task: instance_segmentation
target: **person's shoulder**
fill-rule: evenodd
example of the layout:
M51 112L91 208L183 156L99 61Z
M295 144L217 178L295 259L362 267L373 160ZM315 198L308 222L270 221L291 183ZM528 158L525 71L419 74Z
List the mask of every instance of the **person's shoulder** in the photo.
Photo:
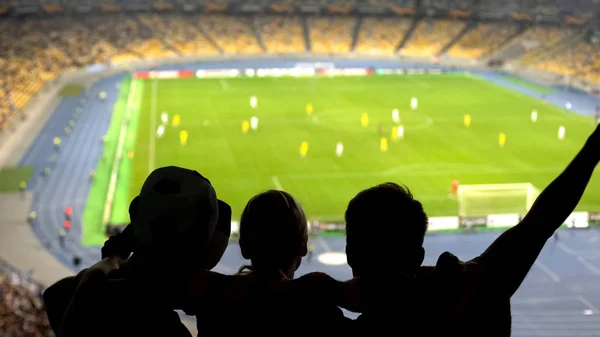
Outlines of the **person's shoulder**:
M463 278L466 280L478 279L484 271L484 266L476 260L463 261L453 254L449 252L444 252L439 257L435 266L423 267L431 275L441 276L446 277Z

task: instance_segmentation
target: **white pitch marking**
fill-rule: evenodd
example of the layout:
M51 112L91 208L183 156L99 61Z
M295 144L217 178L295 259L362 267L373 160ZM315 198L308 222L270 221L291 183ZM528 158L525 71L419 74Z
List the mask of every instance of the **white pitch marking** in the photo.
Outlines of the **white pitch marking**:
M318 237L318 241L322 248L327 252L331 252L332 250L331 248L325 241L322 237Z
M223 79L219 79L219 83L220 83L222 89L225 90L229 90L229 87L227 81Z
M597 308L589 301L582 296L579 296L576 298L590 310L594 313L596 313L600 312L600 310Z
M552 271L544 264L538 260L537 259L534 263L537 267L541 269L547 276L555 282L558 283L560 283L560 278L557 274Z
M152 90L151 109L151 113L150 120L151 118L150 129L149 150L148 169L148 175L152 172L155 166L155 149L156 147L154 134L156 130L157 106L158 80L153 80Z
M272 176L272 181L275 188L279 190L284 191L283 187L280 182L277 176Z

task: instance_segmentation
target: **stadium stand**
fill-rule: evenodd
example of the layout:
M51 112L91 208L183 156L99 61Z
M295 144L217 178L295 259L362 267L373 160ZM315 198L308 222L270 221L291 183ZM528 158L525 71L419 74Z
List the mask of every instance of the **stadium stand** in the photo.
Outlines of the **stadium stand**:
M136 34L140 33L136 23L132 25L127 22L132 23L131 19L127 20L120 16L101 16L95 15L86 18L86 22L90 29L103 39L107 39L105 45L111 45L113 50L109 52L110 62L115 63L122 63L138 59L142 56L140 53L131 48L130 44L135 40L140 39Z
M226 16L210 16L202 18L200 22L203 29L221 48L225 53L232 54L248 54L259 53L263 51L252 29L252 22L250 18L243 17L233 18Z
M402 55L409 56L428 57L435 56L448 44L455 38L465 26L465 22L461 21L445 20L432 21L430 20L421 20L415 30L412 36L403 48L398 52Z
M341 17L318 18L314 17L308 19L308 24L310 28L310 39L313 52L320 53L346 53L350 51L353 36L351 36L357 21L355 18Z
M407 19L385 18L367 18L362 21L358 37L358 41L355 50L357 53L373 54L393 54L400 43L410 28L412 20Z
M540 56L550 47L555 46L560 41L574 34L573 30L567 28L540 26L535 26L528 29L520 38L520 42L526 51L521 60L524 64L531 63L535 63Z
M456 43L452 46L448 52L448 54L454 57L473 58L477 58L491 51L502 43L505 42L519 30L518 26L506 24L480 24L469 31Z
M263 41L268 52L279 53L300 52L305 51L305 43L303 35L303 29L299 17L289 17L267 16L265 17L260 17L255 19L255 24L259 27Z
M570 76L578 76L586 80L593 82L598 82L598 62L597 57L600 53L600 47L589 43L583 40L580 40L564 48L545 59L541 60L534 65L537 68L543 70Z
M43 286L32 280L30 276L22 272L17 270L2 260L0 260L0 301L0 336L19 337L33 336L38 337L54 336L52 331L44 308L42 296Z
M143 35L147 37L142 43L144 45L135 50L140 50L145 57L152 57L159 58L174 57L179 56L172 44L168 43L170 36L180 36L176 26L174 30L170 30L171 26L167 26L167 22L168 18L154 14L155 15L141 15L137 17L140 23L140 29Z
M474 10L509 17L517 12L520 23L486 22L471 24L469 20L434 18L416 19L416 0L314 1L256 1L248 4L263 8L272 7L284 11L302 6L319 7L336 15L331 17L315 16L306 17L256 14L231 16L218 13L233 5L227 1L211 1L206 3L204 16L173 13L126 13L124 2L102 1L98 5L105 13L87 13L84 21L80 17L57 15L20 18L5 15L0 21L0 64L3 76L0 80L0 130L7 129L36 92L47 82L63 72L98 64L123 64L134 60L224 54L286 53L310 51L318 53L343 53L352 52L379 55L398 53L403 56L431 57L445 51L452 57L474 59L497 52L505 42L519 47L513 59L525 66L565 75L576 76L586 81L598 83L597 49L586 35L591 25L584 23L591 18L597 5L591 0L563 1L555 0L509 1L501 5L495 0L482 0L477 7L472 0L426 0L419 2L419 8L437 11L437 16L457 10L466 12L467 17ZM537 23L537 17L543 17L567 15L576 16L575 23ZM376 10L361 19L347 13L366 7ZM373 16L378 10L398 13L399 17ZM54 12L56 3L45 4L41 11ZM31 1L30 6L42 8L38 1ZM75 6L79 3L64 2L62 6ZM8 12L12 5L1 6Z

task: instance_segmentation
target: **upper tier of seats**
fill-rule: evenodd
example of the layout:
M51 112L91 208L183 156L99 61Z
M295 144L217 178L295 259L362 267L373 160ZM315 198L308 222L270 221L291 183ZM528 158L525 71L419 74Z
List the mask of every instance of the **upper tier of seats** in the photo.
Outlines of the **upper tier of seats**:
M449 56L474 59L490 56L505 46L520 45L524 51L520 63L543 70L579 77L589 81L600 82L600 71L598 47L585 42L582 29L577 27L542 26L506 23L478 23L452 19L420 19L401 17L309 16L265 16L183 15L170 13L166 14L126 14L106 15L90 14L83 19L78 17L0 18L0 67L2 74L0 78L0 130L8 127L28 101L44 84L62 72L100 63L122 63L134 60L227 54L280 53L293 53L311 51L317 53L346 53L350 52L379 55L395 55L425 57L434 57L445 53ZM372 6L386 6L390 3L374 1ZM493 5L483 0L484 7ZM460 7L460 0L452 6ZM413 3L407 0L406 7Z

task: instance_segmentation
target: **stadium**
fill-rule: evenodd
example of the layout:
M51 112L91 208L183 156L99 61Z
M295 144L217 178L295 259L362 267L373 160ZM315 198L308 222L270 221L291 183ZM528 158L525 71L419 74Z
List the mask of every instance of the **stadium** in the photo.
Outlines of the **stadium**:
M540 192L564 169L597 125L600 114L600 3L595 0L395 0L210 1L206 0L132 1L0 0L0 259L2 287L40 289L99 260L100 249L109 235L120 232L129 222L129 205L150 172L159 167L173 165L195 169L210 179L219 196L233 207L232 233L236 235L243 207L254 194L270 189L286 190L297 198L307 213L316 260L303 263L298 274L321 270L338 279L352 278L345 259L344 212L350 199L361 190L389 180L407 185L430 216L426 264L434 264L441 252L450 251L465 260L480 254L504 229L518 224ZM548 244L512 302L514 336L600 336L600 256L598 224L600 220L600 176L596 175L554 242ZM215 270L232 275L244 261L234 239ZM384 235L387 228L372 228Z

